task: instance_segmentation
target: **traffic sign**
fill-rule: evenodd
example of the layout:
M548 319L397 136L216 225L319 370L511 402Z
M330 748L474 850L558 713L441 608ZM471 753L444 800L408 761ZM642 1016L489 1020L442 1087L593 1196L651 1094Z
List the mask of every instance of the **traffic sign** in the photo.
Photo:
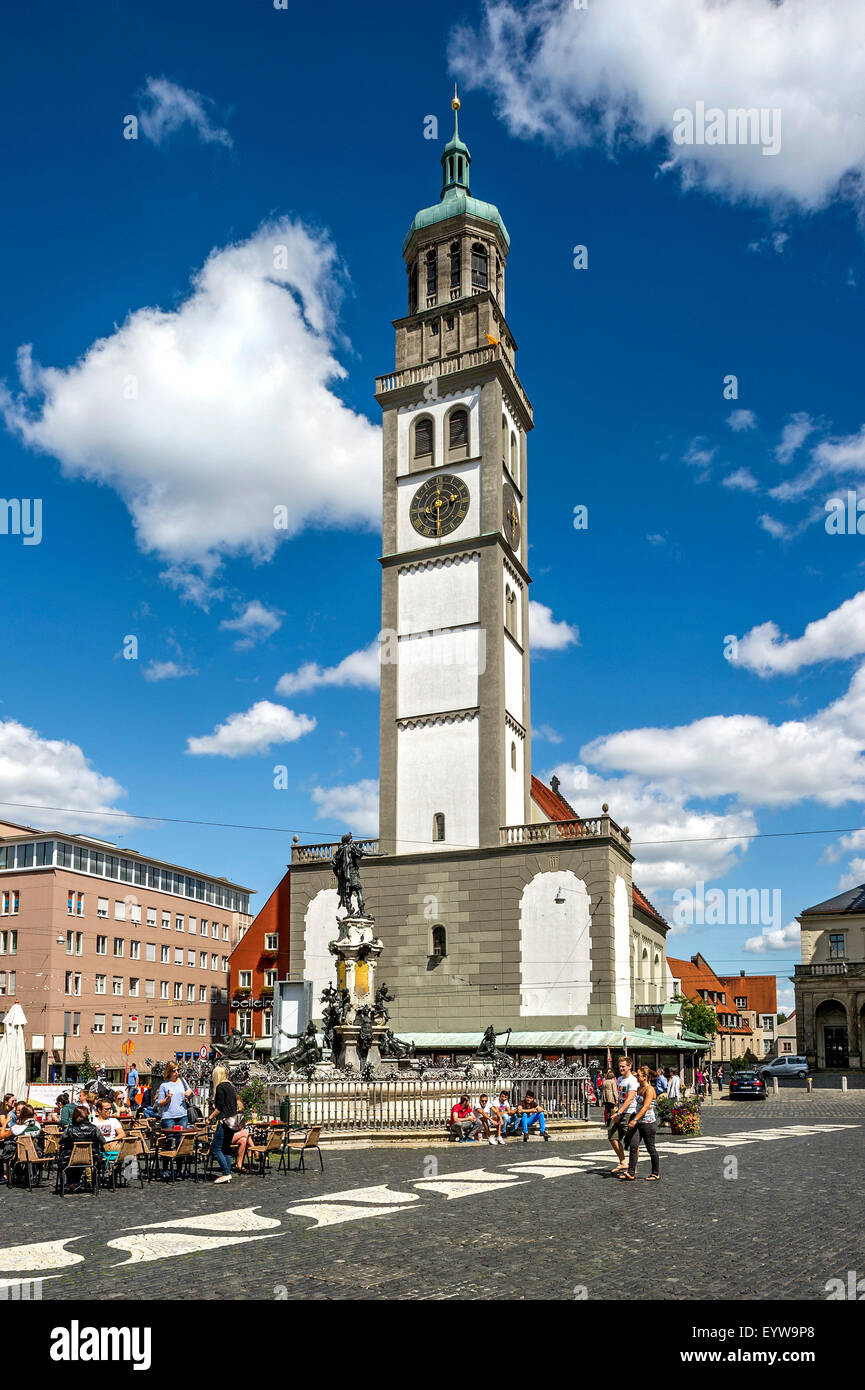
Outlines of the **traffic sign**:
M134 1052L134 1043L130 1040L128 1040L122 1044L122 1052L127 1056Z
M209 1054L209 1049L205 1046L201 1046L199 1049L198 1055L201 1060L206 1060Z

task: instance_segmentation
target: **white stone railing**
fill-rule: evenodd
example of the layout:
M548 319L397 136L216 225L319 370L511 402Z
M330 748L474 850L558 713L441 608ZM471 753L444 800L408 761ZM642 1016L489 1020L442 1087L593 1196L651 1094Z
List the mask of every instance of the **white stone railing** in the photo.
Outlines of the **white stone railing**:
M292 845L292 864L328 863L339 846L339 842L333 842L311 845ZM379 854L379 839L355 839L355 843L360 847L364 854Z
M630 844L630 836L607 815L596 817L534 823L502 827L500 831L500 844L505 845L517 845L589 838L611 838L626 847Z
M412 385L418 385L457 372L488 365L495 361L501 361L506 369L510 384L531 419L532 407L513 370L512 364L500 343L471 350L457 355L398 370L376 379L376 395Z

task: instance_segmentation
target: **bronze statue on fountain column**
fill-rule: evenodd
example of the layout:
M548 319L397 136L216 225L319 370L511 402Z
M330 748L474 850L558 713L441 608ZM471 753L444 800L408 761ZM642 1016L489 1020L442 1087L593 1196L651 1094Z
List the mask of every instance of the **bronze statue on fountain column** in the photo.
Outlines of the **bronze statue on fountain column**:
M352 897L357 899L357 916L366 916L363 892L359 870L359 863L366 853L360 845L353 841L351 832L344 835L331 860L331 868L337 879L339 904L352 916Z

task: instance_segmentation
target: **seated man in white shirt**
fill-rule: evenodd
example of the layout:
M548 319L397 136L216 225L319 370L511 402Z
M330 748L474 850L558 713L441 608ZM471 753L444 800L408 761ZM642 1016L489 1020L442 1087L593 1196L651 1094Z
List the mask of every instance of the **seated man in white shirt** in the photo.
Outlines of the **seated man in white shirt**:
M102 1138L103 1150L106 1158L111 1159L116 1158L124 1133L123 1127L119 1120L112 1114L112 1101L104 1099L98 1102L96 1108L96 1114L93 1121Z
M490 1104L488 1095L480 1095L477 1105L473 1107L474 1116L479 1120L491 1146L503 1142L501 1136L502 1118L498 1110Z

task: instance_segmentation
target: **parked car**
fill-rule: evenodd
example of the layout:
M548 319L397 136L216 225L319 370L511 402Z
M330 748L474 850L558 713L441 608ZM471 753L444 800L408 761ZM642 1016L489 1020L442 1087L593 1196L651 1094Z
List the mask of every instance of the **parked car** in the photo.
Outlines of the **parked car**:
M774 1077L782 1078L806 1078L808 1074L807 1058L799 1055L778 1057L758 1070L760 1075L766 1081Z
M766 1086L764 1082L758 1075L756 1071L750 1070L741 1070L731 1076L729 1084L729 1095L731 1099L748 1097L766 1100Z

